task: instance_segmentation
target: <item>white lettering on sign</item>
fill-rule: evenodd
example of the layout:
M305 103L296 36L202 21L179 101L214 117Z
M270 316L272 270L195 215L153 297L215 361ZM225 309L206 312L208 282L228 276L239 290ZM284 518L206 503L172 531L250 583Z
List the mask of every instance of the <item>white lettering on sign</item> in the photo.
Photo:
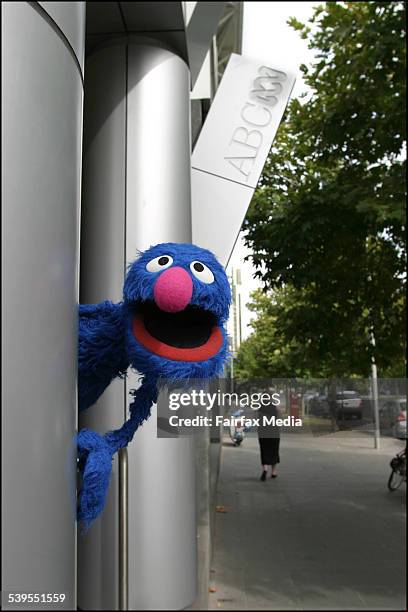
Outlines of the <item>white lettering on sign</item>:
M263 140L263 135L260 129L265 128L269 125L273 117L271 109L278 103L280 95L283 91L282 82L286 81L287 77L286 73L262 65L258 70L258 76L254 79L249 96L251 102L247 101L240 112L240 116L245 125L238 126L233 133L229 144L232 152L223 158L238 171L241 178L244 177L247 182L252 170ZM249 129L246 125L252 128L261 128L259 129Z

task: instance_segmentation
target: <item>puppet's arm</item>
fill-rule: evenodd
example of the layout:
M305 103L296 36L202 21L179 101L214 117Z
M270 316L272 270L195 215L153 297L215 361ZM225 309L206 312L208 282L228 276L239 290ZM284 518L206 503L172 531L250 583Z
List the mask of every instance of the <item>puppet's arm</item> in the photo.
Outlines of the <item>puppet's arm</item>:
M79 305L79 333L78 356L78 396L79 410L83 410L94 404L106 388L114 378L124 376L129 365L126 355L124 342L125 330L123 303L115 304L109 301L105 301L98 304L86 305Z
M149 378L145 376L140 387L133 394L135 399L130 406L130 417L121 428L102 435L96 432L86 429L81 430L78 435L78 451L79 467L82 474L82 482L77 515L84 534L90 525L100 513L104 507L112 468L112 459L115 453L130 442L139 426L149 417L152 404L157 400L157 386L155 378Z

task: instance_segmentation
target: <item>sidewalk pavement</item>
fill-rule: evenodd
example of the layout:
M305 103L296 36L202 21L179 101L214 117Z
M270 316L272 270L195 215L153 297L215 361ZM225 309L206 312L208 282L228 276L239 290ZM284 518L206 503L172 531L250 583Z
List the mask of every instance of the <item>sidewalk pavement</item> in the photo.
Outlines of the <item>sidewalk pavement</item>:
M303 434L283 434L281 441L281 461L278 478L260 483L258 437L247 437L241 447L236 448L225 438L217 502L225 512L217 512L214 551L211 569L210 609L241 610L364 610L368 609L405 610L405 483L394 493L388 492L389 462L394 454L404 446L403 442L389 438L382 438L380 450L374 450L372 437L352 432L340 432L319 437Z

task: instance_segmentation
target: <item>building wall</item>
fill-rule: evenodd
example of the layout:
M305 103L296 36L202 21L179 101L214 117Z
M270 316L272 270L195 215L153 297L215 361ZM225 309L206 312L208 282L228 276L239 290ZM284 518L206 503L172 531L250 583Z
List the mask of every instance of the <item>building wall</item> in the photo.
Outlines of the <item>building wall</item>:
M81 49L73 40L85 40L85 2L66 3L56 22L39 4L23 2L2 2L2 13L2 288L2 547L3 591L60 593L66 595L60 609L74 609L76 605L76 446L77 401L76 397L77 351L78 254L81 167L83 82Z
M85 110L84 173L84 205L80 222L85 24L85 2L2 2L3 87L3 258L3 393L2 397L3 517L3 589L61 592L67 594L62 608L76 608L76 538L77 312L79 276L79 238L81 233L81 302L120 298L125 266L135 249L160 240L190 241L189 129L187 52L180 20L180 3L163 3L163 10L156 18L165 22L161 34L153 15L143 14L149 35L162 36L175 53L164 104L161 76L156 82L155 111L150 132L141 133L146 124L138 112L140 98L135 97L131 113L127 115L128 62L119 46L107 53L97 69L87 71L86 79L101 107ZM156 519L148 521L150 493L151 440L132 449L139 472L130 465L133 521L140 531L131 533L134 551L131 569L140 582L133 586L131 606L135 609L171 600L176 608L191 604L195 588L195 538L205 545L198 554L199 602L208 594L212 497L218 461L207 436L196 444L197 512L194 516L194 475L182 453L169 462L180 483L184 479L190 498L176 501L185 511L185 520L171 536L179 545L191 517L197 516L198 532L187 537L182 549L164 542L165 528L161 536L155 527L163 523L166 486L171 489L168 476L160 473ZM118 494L116 458L106 511L85 540L80 541L79 591L81 607L118 607ZM81 418L80 425L103 431L119 425L125 417L127 389L121 381L114 382L93 411ZM109 30L125 26L116 3L87 3L94 18L102 15L99 4L107 6L108 21L88 21L88 42L95 50ZM179 569L167 563L165 589L156 590L161 544L181 561ZM141 3L125 3L128 36L139 34ZM174 199L166 208L143 211L142 178L151 188L151 199L165 206L171 190ZM154 554L144 552L140 544L149 528L158 541ZM205 115L206 103L200 103L200 111L193 123L194 142ZM170 168L166 180L155 180L163 168ZM97 594L87 577L91 570L98 586ZM125 160L128 143L135 153L130 162ZM159 469L170 455L157 455ZM138 145L143 142L143 155L138 157ZM109 23L110 10L116 20ZM152 582L142 578L144 570ZM154 164L160 152L159 166ZM135 89L139 82L135 73Z

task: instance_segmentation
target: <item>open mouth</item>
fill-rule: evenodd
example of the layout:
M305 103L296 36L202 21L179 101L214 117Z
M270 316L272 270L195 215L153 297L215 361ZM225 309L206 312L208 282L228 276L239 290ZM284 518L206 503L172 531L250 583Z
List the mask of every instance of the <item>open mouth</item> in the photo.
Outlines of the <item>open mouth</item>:
M154 301L146 301L135 306L135 312L133 320L133 334L140 344L153 353L168 359L178 361L202 361L213 357L220 349L222 345L222 333L214 314L198 306L190 305L180 312L171 313L160 310Z

